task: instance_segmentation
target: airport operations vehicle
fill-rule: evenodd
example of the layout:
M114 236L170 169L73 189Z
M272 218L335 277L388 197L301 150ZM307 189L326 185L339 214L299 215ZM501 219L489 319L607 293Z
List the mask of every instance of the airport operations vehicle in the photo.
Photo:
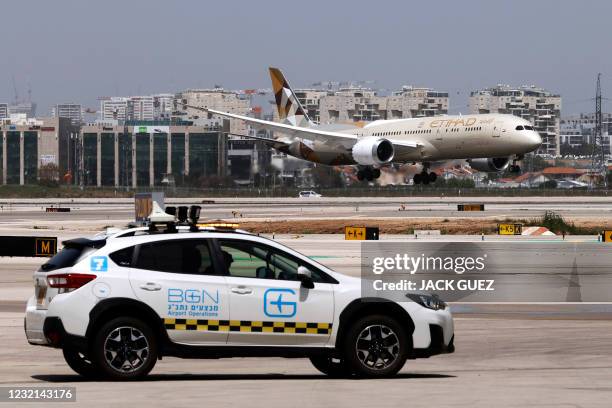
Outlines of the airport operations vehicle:
M313 191L300 191L298 195L299 198L318 198L322 197L322 195Z
M183 105L192 109L204 111L208 114L247 122L252 128L273 131L275 135L273 139L249 135L238 135L259 140L281 152L307 161L329 165L357 165L359 180L372 180L380 177L380 168L391 164L422 163L422 172L415 174L413 178L414 184L428 184L436 180L436 173L429 171L432 163L449 160L466 160L473 169L486 172L500 172L508 169L516 173L520 172L520 162L526 153L536 150L542 143L542 138L529 121L513 115L497 114L446 115L442 116L378 120L360 126L356 123L345 123L317 124L311 120L280 70L276 68L269 68L278 114L282 122L274 122L220 111L199 106Z
M435 296L421 293L409 293L404 302L395 302L382 298L361 298L361 279L340 274L277 242L237 229L232 224L197 225L199 207L178 207L178 222L154 203L154 211L160 218L149 226L108 232L97 236L64 241L62 250L34 273L35 294L28 300L24 323L27 340L30 344L61 348L67 365L83 376L116 379L133 379L147 375L159 359L168 356L188 358L259 357L308 357L318 370L331 376L385 377L397 373L407 360L454 351L454 332L452 316L446 304Z

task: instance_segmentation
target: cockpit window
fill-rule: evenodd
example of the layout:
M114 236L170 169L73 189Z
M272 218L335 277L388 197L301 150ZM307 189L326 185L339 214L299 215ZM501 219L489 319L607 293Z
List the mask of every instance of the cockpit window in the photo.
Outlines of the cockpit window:
M525 129L529 130L533 130L535 129L531 126L525 125L525 127L524 125Z
M516 130L523 130L524 129L523 126L520 125L516 127Z

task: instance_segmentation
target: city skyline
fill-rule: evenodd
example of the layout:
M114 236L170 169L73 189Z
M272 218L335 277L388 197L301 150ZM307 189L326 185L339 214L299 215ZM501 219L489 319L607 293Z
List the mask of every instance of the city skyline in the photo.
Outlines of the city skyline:
M0 101L10 103L14 100L13 77L22 100L30 88L40 114L48 114L54 104L73 102L95 109L101 96L145 95L221 85L228 89L269 88L267 66L281 66L292 79L294 88L305 88L318 81L374 81L374 88L397 89L404 85L423 86L450 93L451 113L468 113L468 98L471 91L505 83L513 86L536 85L563 96L563 115L594 110L595 79L598 72L602 72L604 95L612 79L612 57L605 53L605 24L612 7L608 2L594 1L581 4L551 1L518 1L503 5L477 0L439 4L397 4L382 1L374 10L370 3L357 1L349 5L312 1L305 7L295 8L279 4L244 3L239 6L182 1L170 3L157 0L125 3L113 0L102 3L63 0L48 2L28 0L4 6L7 15L28 17L6 19L0 31L9 40L4 48L5 59L0 67ZM577 18L588 14L588 24Z

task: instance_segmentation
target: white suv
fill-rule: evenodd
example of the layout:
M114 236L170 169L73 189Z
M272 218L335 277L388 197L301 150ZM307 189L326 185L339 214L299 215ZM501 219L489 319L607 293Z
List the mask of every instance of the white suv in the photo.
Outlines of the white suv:
M187 358L254 357L272 356L309 358L318 370L332 376L388 376L397 373L408 358L416 358L454 351L452 316L446 305L434 296L416 295L399 304L385 299L362 298L360 279L340 274L277 242L242 231L216 228L177 227L164 231L135 228L89 239L75 239L64 242L64 248L34 273L35 294L27 303L25 329L28 343L61 348L68 365L82 376L129 379L145 376L164 355Z

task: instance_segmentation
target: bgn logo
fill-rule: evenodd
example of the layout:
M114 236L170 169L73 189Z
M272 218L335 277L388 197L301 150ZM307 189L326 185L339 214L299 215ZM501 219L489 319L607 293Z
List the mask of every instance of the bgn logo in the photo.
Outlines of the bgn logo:
M206 290L194 289L189 289L169 288L167 293L168 295L168 303L189 303L206 304L208 303L219 304L219 294L218 290L214 292L210 292Z
M295 295L295 291L291 289L268 289L264 294L264 314L269 317L291 317L295 316L297 309L297 303L293 300ZM289 300L285 299L289 298Z

